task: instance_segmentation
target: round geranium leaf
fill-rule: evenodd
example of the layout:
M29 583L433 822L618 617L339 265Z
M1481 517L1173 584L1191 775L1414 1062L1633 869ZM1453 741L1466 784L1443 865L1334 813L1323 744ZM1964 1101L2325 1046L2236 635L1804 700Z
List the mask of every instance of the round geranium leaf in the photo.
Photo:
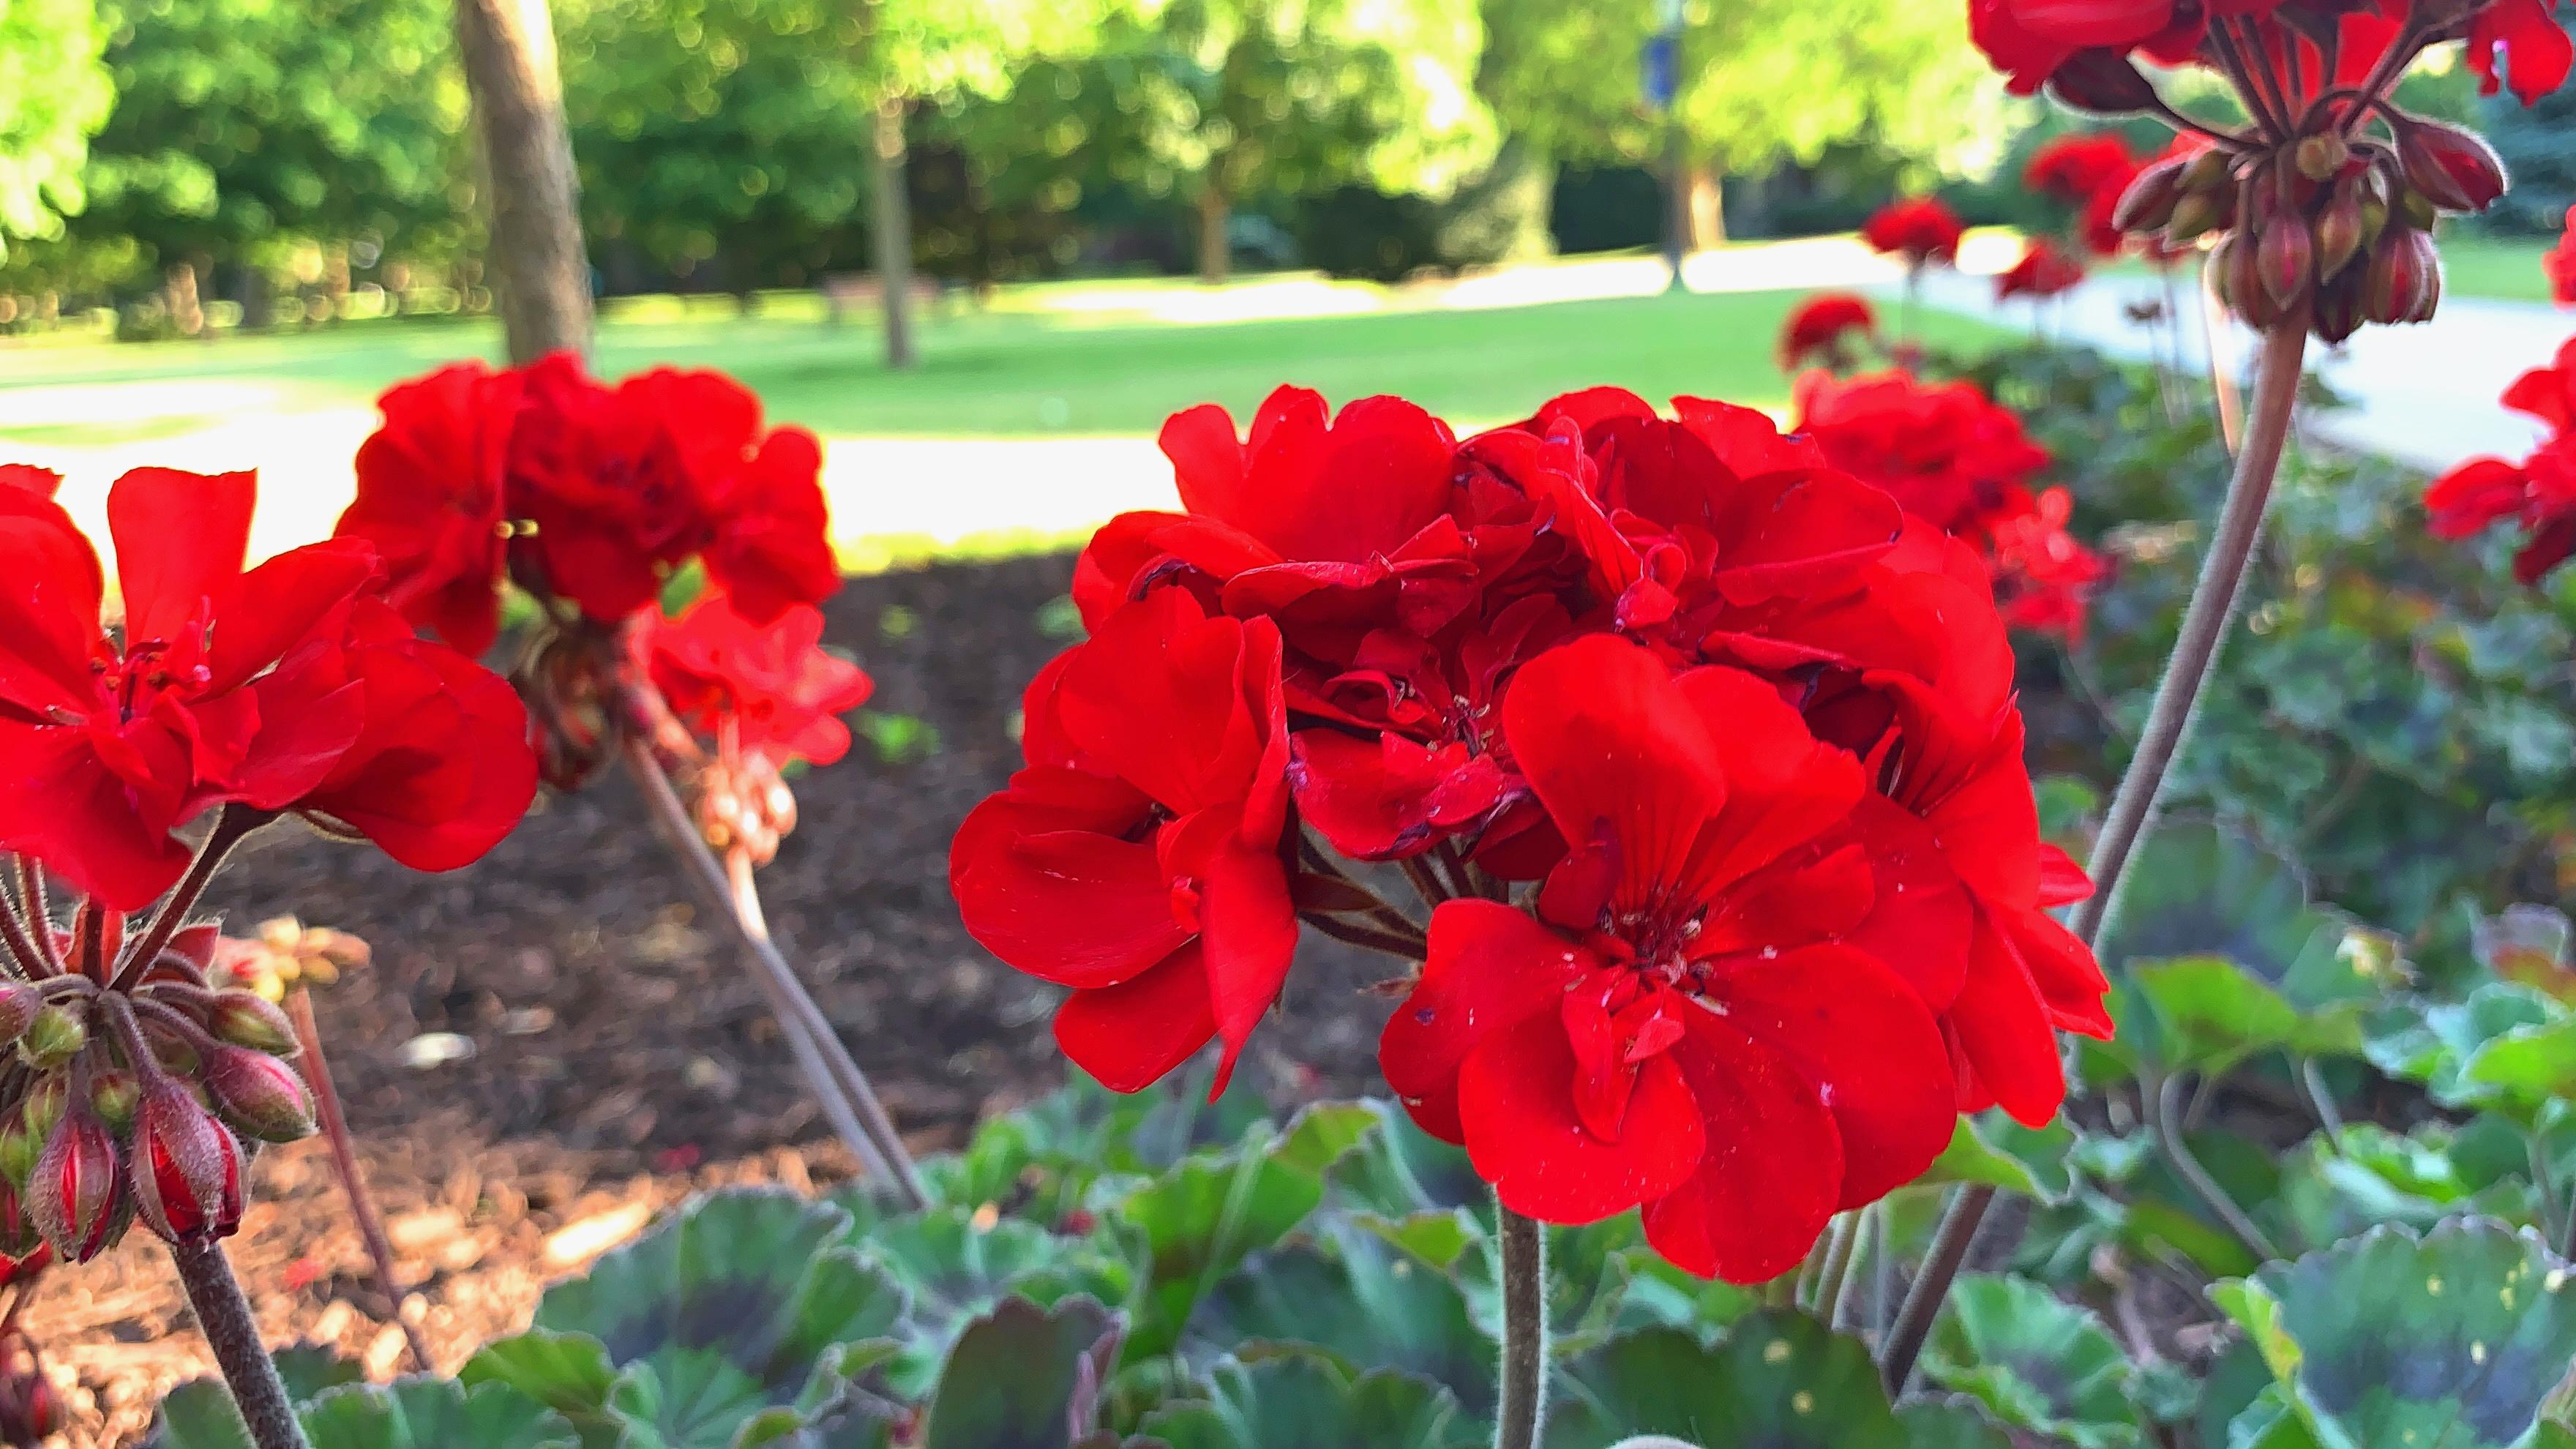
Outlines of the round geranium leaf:
M1651 1329L1617 1337L1566 1367L1554 1398L1545 1441L1551 1449L1587 1449L1637 1434L1671 1435L1707 1449L1904 1449L1907 1439L1880 1386L1867 1348L1804 1315L1774 1310L1746 1317L1712 1348L1684 1329Z
M2131 1449L2143 1440L2138 1407L2139 1371L2096 1314L2066 1302L2040 1284L2015 1276L1969 1276L1956 1281L1921 1364L1926 1380L1973 1398L2011 1427L2085 1449Z
M1089 1298L1073 1297L1048 1310L1024 1299L1006 1299L964 1329L951 1352L927 1406L920 1442L924 1449L1056 1449L1067 1441L1068 1426L1086 1429L1097 1415L1099 1391L1114 1369L1120 1337L1119 1317Z
M1227 1358L1208 1375L1205 1397L1161 1408L1143 1418L1139 1435L1177 1449L1323 1449L1328 1446L1374 1449L1461 1449L1480 1440L1447 1391L1424 1379L1389 1369L1356 1375L1323 1355L1288 1352L1246 1361Z

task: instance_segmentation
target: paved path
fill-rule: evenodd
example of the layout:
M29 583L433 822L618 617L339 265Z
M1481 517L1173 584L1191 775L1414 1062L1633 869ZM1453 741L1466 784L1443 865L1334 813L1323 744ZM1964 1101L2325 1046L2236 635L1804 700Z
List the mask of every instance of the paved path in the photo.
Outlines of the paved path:
M2420 326L2367 327L2341 348L2311 353L2311 364L2352 406L2317 419L2318 430L2329 438L2438 471L2483 453L2519 458L2543 435L2540 423L2502 408L2497 398L2526 369L2546 364L2576 330L2576 314L2533 304L2454 298L2445 301L2434 321ZM2128 305L2162 296L2153 277L2098 276L2043 310L2043 323L2054 335L2134 358L2149 356L2148 333L2126 317ZM1966 273L1931 277L1926 300L1946 310L2018 326L2029 326L2032 303L1996 305L1990 277ZM2200 356L2200 312L2193 290L2183 289L2188 357ZM2230 322L2222 339L2227 354L2241 360L2251 351L2251 335Z

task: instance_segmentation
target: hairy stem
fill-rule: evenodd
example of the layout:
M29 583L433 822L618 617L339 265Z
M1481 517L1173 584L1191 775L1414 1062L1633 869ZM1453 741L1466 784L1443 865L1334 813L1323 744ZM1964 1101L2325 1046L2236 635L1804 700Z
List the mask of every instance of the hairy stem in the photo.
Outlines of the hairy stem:
M2143 833L2234 614L2292 422L2308 333L2305 311L2284 318L2266 335L2254 409L2209 550L2151 711L2088 867L2096 892L2078 907L2072 929L2096 947L2132 850ZM1996 1193L1990 1186L1967 1186L1954 1192L1926 1260L1891 1329L1881 1368L1892 1395L1906 1386L1930 1326Z
M228 854L243 839L273 818L272 814L230 804L221 811L212 830L179 882L164 900L142 937L127 950L109 985L122 993L136 986L182 926Z
M1544 1228L1537 1222L1497 1203L1500 1247L1499 1272L1505 1319L1496 1449L1535 1449L1542 1429L1549 1332L1546 1316Z
M48 974L61 974L65 966L53 940L50 910L41 864L32 856L22 855L17 858L17 875L21 903L33 937L33 945Z
M737 853L733 867L719 863L700 835L649 744L630 734L623 745L625 760L646 801L656 829L687 868L690 879L715 916L731 928L820 1105L862 1166L889 1184L907 1208L918 1209L928 1203L915 1167L867 1078L770 937L746 857Z
M2182 1135L2181 1117L2183 1074L2177 1073L2167 1077L2158 1089L2144 1096L2153 1113L2151 1126L2169 1163L2220 1220L2258 1258L2267 1262L2280 1256L2266 1235L2190 1150Z
M366 1183L326 1057L308 991L299 985L289 993L286 1005L300 1048L302 1075L313 1094L316 1110L334 1165L381 1292L385 1295L417 1368L424 1373L434 1370L431 1355L422 1332L402 1312L405 1296L381 1215Z
M1829 1298L1820 1300L1819 1308L1836 1332L1849 1332L1856 1326L1860 1308L1862 1274L1859 1270L1865 1261L1871 1268L1871 1278L1880 1276L1886 1253L1884 1207L1878 1203L1872 1203L1854 1215L1855 1225L1851 1257L1847 1263L1837 1292Z
M262 1345L252 1312L219 1242L197 1244L172 1244L170 1251L192 1307L256 1449L311 1449L276 1370Z
M37 948L26 924L21 920L18 907L7 885L0 882L0 953L22 975L31 980L40 980L52 975L49 957ZM45 929L44 923L38 922L37 930Z
M1832 1222L1811 1291L1802 1295L1802 1305L1811 1312L1830 1321L1849 1281L1859 1239L1861 1212L1840 1213Z

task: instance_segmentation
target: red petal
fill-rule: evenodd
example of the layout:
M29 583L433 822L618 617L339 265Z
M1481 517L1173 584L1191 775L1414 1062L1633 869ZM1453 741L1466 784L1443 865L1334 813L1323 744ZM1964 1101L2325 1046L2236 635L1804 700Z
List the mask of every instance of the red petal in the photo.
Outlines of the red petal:
M1134 979L1107 988L1075 991L1058 1011L1054 1023L1055 1038L1066 1057L1116 1092L1140 1092L1184 1063L1211 1039L1216 1029L1209 999L1207 974L1197 942L1192 942Z
M1798 711L1783 701L1774 685L1743 671L1714 667L1688 671L1675 681L1680 695L1699 718L1720 762L1726 793L1723 812L1694 855L1686 877L1694 897L1704 900L1795 846L1815 839L1847 816L1866 790L1858 762L1849 752L1813 739Z
M1700 1160L1707 1127L1670 1054L1642 1062L1617 1140L1605 1141L1583 1125L1572 1096L1576 1064L1562 1025L1551 1013L1490 1036L1466 1058L1459 1082L1461 1115L1471 1159L1506 1207L1549 1223L1590 1223L1663 1196L1686 1180Z
M59 506L31 491L0 488L0 556L10 562L0 579L0 699L40 716L57 707L83 713L97 706L97 684L88 667L101 637L99 617L103 588L102 572L91 544Z
M1741 1283L1765 1282L1799 1266L1834 1212L1844 1166L1837 1126L1812 1087L1789 1061L1713 1016L1699 1011L1690 1018L1690 1038L1673 1052L1695 1104L1695 1117L1706 1123L1706 1148L1697 1170L1669 1193L1645 1204L1644 1227L1649 1243L1675 1265L1695 1274Z
M1874 792L1865 797L1853 815L1853 830L1869 855L1875 892L1869 915L1841 939L1892 967L1934 1013L1945 1010L1956 996L1965 977L1968 946L1974 926L1975 903L1927 824Z
M163 468L137 468L122 475L111 488L106 510L118 557L118 578L126 612L126 636L131 642L178 640L191 624L209 621L212 606L229 602L242 574L256 490L253 473L204 475Z
M1219 1036L1227 1045L1213 1089L1222 1092L1241 1051L1261 1019L1274 1004L1293 960L1298 936L1298 923L1284 866L1275 851L1255 849L1230 841L1208 863L1199 898L1208 990Z
M2026 1125L2039 1128L2052 1120L2064 1098L2065 1086L2055 1033L2035 980L2012 941L1988 913L1982 912L1971 940L1968 971L1961 992L1945 1018L1977 1078L2008 1113Z
M208 650L209 690L218 691L238 686L323 632L324 619L364 589L377 574L374 547L360 539L336 539L291 550L256 566L240 578L239 591L222 609Z
M1168 957L1190 937L1171 911L1170 881L1151 843L1120 838L1144 815L1145 799L1121 783L1067 769L1036 767L1015 776L1010 789L987 799L970 812L951 846L950 886L969 934L1009 965L1058 984L1092 989L1128 980Z
M1522 912L1496 902L1461 900L1442 903L1432 915L1426 963L1411 993L1390 1016L1378 1046L1381 1070L1392 1090L1407 1099L1453 1090L1460 1067L1472 1050L1491 1035L1551 1014L1569 985L1581 975L1586 954Z

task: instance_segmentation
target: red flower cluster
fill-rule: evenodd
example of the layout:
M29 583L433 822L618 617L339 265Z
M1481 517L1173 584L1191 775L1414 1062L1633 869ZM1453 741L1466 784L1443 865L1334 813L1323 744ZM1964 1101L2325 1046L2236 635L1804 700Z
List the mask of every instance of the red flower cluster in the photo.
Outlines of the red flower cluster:
M1402 860L1435 900L1422 967L1380 1044L1386 1077L1425 1129L1459 1143L1514 1210L1574 1223L1641 1206L1658 1249L1692 1271L1754 1281L1795 1265L1830 1215L1914 1178L1942 1149L1957 1111L1997 1103L2036 1123L2064 1094L2054 1031L2109 1031L2091 955L2046 912L2087 890L2079 870L2039 839L2002 623L1976 559L1756 411L1684 398L1671 419L1615 388L1559 397L1527 422L1462 440L1410 403L1368 398L1332 415L1314 393L1282 388L1244 439L1215 407L1179 414L1163 430L1186 512L1127 514L1102 529L1077 565L1074 595L1093 635L1043 670L1026 697L1023 771L966 819L951 853L951 882L970 932L1010 965L1074 989L1056 1022L1067 1055L1114 1087L1142 1087L1216 1038L1230 1066L1287 979L1303 919L1387 922L1329 859Z
M0 849L32 856L111 909L137 910L175 884L191 857L177 831L219 805L304 814L371 839L408 866L441 871L476 860L516 824L534 793L524 711L508 685L449 648L421 640L367 593L379 573L374 549L352 538L297 549L245 570L254 478L138 468L116 482L107 501L124 615L117 631L103 623L104 571L91 545L52 498L52 475L18 467L0 475L0 550L14 565L0 585Z
M338 522L337 537L366 539L384 559L386 596L409 620L478 655L494 640L504 577L598 624L615 624L649 608L672 571L696 557L747 617L764 625L795 605L819 603L837 588L816 439L800 428L763 429L758 399L722 374L656 368L609 387L593 380L570 354L553 354L525 368L495 373L478 363L457 364L391 389L379 400L385 423L358 452L358 497Z
M1937 197L1897 199L1869 217L1861 232L1864 241L1876 252L1902 257L1912 269L1934 264L1955 265L1965 228L1955 213Z
M1834 369L1846 363L1859 345L1873 344L1877 336L1876 312L1864 298L1851 293L1829 292L1812 295L1799 303L1785 320L1778 346L1779 366L1792 373L1812 362Z
M2052 462L2049 454L2028 437L2017 417L1965 380L1929 386L1900 371L1844 380L1812 371L1796 384L1797 432L1814 443L1827 463L1888 492L1914 517L1968 544L1984 559L2008 624L2081 637L2086 594L2108 574L2106 563L2065 531L2071 505L2063 488L2034 493L2035 478Z
M776 770L796 760L820 766L835 763L847 753L852 735L841 717L865 704L874 684L860 667L821 648L824 617L812 605L795 605L766 626L755 625L725 593L711 590L674 619L648 612L629 637L629 647L676 716L698 734L719 738L731 730L739 752Z
M2054 138L2037 149L2024 168L2024 184L2033 191L2070 204L2084 206L2106 188L2123 188L2140 167L2126 142L2114 133L2070 133Z
M2576 209L2571 209L2566 230L2555 248L2544 256L2544 268L2551 283L2554 299L2562 306L2576 306Z
M2471 460L2431 484L2424 498L2431 531L2440 538L2469 538L2497 521L2514 518L2529 537L2515 559L2514 574L2521 583L2534 584L2576 552L2576 340L2561 349L2554 366L2535 369L2521 376L2504 394L2505 405L2546 422L2553 435L2519 465L2490 457Z
M2022 94L2054 81L2071 102L2114 110L2136 79L2128 64L2138 57L2165 67L2206 60L2213 30L2232 22L2255 43L2238 45L2239 53L2271 68L2283 91L2316 92L2315 58L2289 43L2295 35L2335 35L2336 84L2355 85L2367 78L2410 24L2428 20L2437 34L2467 40L2467 62L2490 95L2506 81L2526 104L2564 84L2576 53L2555 17L2558 0L2471 0L2443 5L2444 17L2418 16L2435 8L2423 0L1969 0L1973 39Z
M2010 268L1995 277L1996 298L1999 302L2018 296L2027 296L2037 300L2057 296L2079 285L2087 274L2084 266L2057 244L2045 238L2033 238L2028 242L2021 258Z

